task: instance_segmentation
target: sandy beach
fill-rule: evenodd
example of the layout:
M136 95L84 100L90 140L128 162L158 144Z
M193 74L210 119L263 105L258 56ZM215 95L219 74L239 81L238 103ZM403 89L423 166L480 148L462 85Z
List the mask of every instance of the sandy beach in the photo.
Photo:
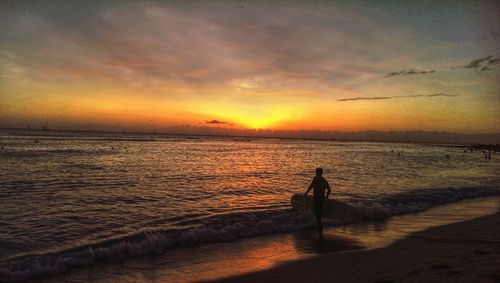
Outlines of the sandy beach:
M380 249L360 250L317 256L303 260L285 263L264 271L241 275L220 280L219 282L387 282L500 282L500 212L468 221L437 227L411 234L389 246Z

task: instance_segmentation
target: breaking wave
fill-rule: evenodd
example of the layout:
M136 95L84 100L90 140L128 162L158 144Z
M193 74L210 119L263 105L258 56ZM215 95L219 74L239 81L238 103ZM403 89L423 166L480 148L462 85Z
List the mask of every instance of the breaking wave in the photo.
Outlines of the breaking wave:
M311 227L314 223L310 213L305 213L294 204L292 208L282 209L274 209L252 212L237 212L205 217L203 221L186 219L183 223L181 228L175 228L153 231L142 231L138 233L100 242L90 243L70 248L35 254L26 254L9 258L0 262L0 281L5 282L20 281L35 277L59 273L75 267L89 265L97 261L113 260L160 253L172 247L190 246L202 243L227 241L279 232L292 231ZM339 225L351 222L355 219L359 221L376 220L398 215L423 211L437 205L474 198L500 195L500 188L494 187L468 187L464 188L442 188L410 191L391 195L377 200L351 200L342 202L353 209L356 213L356 218L337 219L329 224Z

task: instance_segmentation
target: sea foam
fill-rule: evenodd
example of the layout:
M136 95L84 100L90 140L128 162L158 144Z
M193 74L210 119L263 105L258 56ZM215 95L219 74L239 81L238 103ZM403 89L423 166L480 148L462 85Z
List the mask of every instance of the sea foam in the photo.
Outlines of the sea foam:
M89 265L97 261L119 259L161 253L170 248L175 247L190 246L202 243L231 241L242 238L309 228L315 225L312 216L309 212L291 208L260 211L256 212L236 212L204 218L203 222L188 227L151 231L145 231L100 242L84 244L73 248L36 254L26 254L10 258L0 262L0 282L20 281L35 277L63 272L73 267ZM467 187L463 188L438 188L398 193L376 201L347 201L346 205L353 207L362 217L357 220L361 221L378 220L392 216L422 211L437 205L474 198L500 195L500 188L494 187ZM324 222L336 225L340 225L352 222L352 217L344 221L340 219Z

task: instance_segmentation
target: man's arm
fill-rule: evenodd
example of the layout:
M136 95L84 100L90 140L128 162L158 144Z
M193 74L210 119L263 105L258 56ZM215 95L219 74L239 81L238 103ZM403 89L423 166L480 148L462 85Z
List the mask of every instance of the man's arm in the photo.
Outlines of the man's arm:
M328 181L325 180L327 186L327 190L326 197L324 198L328 199L329 194L330 196L331 190L330 186L328 182Z
M308 193L313 187L313 183L312 182L306 191L304 195L304 197L306 197Z

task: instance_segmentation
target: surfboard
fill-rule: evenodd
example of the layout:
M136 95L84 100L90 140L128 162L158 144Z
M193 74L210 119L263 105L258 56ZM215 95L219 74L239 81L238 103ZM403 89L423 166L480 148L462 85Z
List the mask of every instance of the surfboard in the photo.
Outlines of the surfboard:
M354 222L359 221L364 219L363 215L355 208L348 204L334 199L327 199L324 206L323 213L323 218L338 220L344 222ZM313 211L312 206L313 198L309 195L305 197L303 194L294 194L291 199L292 209L298 212L313 215Z

